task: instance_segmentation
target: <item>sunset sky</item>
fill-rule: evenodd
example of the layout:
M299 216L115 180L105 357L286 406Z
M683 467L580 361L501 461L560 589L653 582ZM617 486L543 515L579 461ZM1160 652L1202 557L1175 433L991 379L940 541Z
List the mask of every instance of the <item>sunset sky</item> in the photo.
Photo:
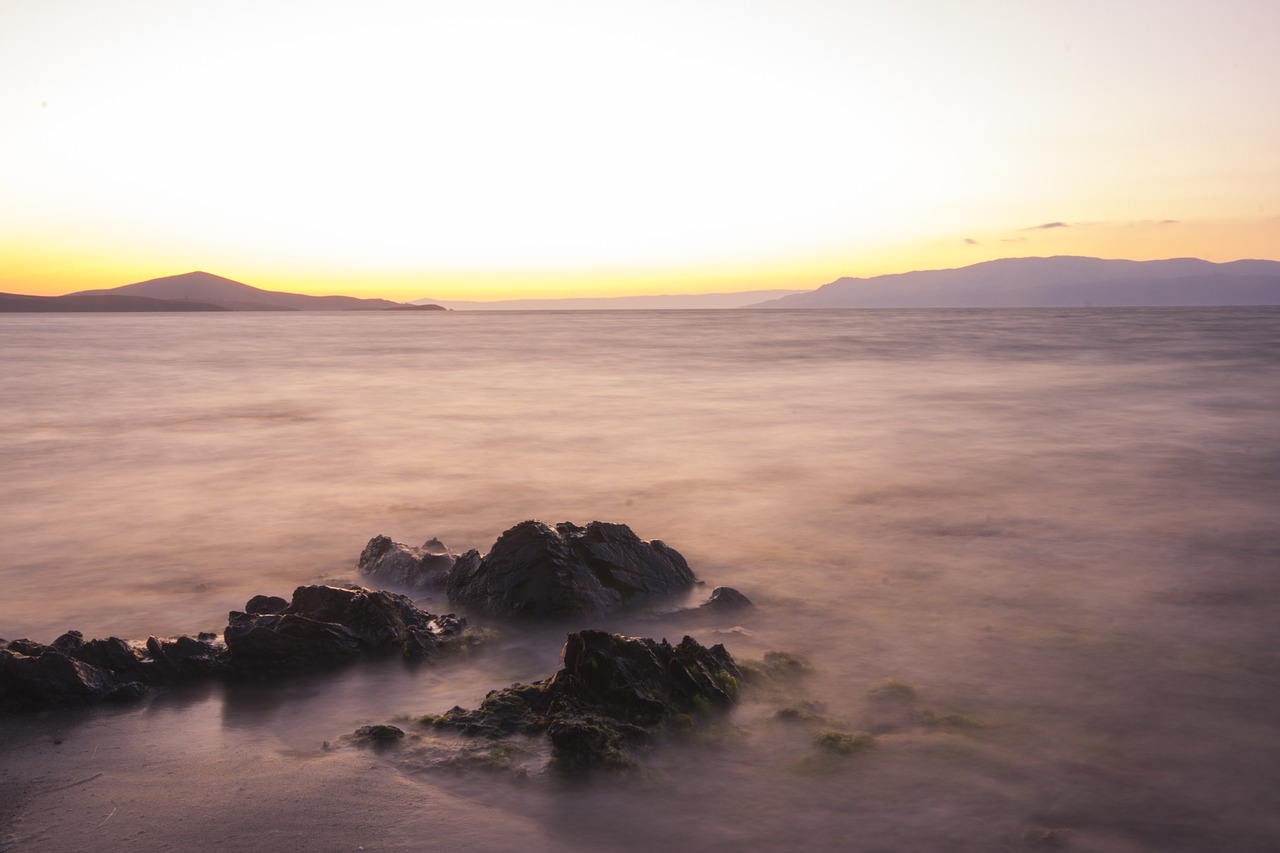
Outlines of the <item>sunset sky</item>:
M1280 258L1280 4L1274 0L897 0L645 0L361 0L5 0L0 5L0 292L56 294L202 269L269 289L399 298L481 299L812 288L838 277L956 266L998 257L1073 254L1136 258Z

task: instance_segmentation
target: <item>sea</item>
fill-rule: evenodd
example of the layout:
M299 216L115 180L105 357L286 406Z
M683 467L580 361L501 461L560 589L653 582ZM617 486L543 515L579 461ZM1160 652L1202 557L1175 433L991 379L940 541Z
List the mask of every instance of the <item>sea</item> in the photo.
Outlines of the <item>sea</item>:
M550 623L501 621L418 593L420 607L463 614L487 639L468 656L415 667L385 661L271 682L202 684L156 691L137 703L0 717L0 850L981 851L1047 848L1100 851L1280 850L1280 308L1146 309L257 313L0 315L0 637L48 642L67 630L133 639L220 630L248 598L320 582L360 582L355 560L373 535L482 551L521 520L620 522L683 553L702 582L686 599L620 615ZM478 704L490 690L552 675L566 632L582 628L723 645L741 662L784 651L798 662L786 683L746 684L733 711L638 747L639 769L572 780L549 773L538 742L518 744L519 767L451 761L468 743L417 725L420 716ZM359 749L346 736L369 723L397 724L413 736L397 748ZM695 606L721 584L745 593L755 606L719 617Z

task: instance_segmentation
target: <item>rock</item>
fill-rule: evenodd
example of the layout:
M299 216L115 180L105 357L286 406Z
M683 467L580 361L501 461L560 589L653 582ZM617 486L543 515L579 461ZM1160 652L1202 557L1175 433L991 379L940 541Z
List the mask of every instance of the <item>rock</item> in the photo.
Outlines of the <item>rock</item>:
M569 633L562 655L563 667L548 680L491 692L475 711L458 708L425 720L431 724L495 738L517 733L532 734L545 733L551 742L553 767L568 772L597 768L619 768L633 764L624 747L673 722L687 727L690 715L701 715L716 708L727 708L738 696L740 672L729 653L720 644L707 649L688 636L676 646L646 638L628 638L593 630Z
M404 731L395 726L387 724L361 726L352 735L353 740L380 743L385 743L404 738Z
M282 613L289 604L287 600L278 596L256 595L245 604L245 612L255 614L273 614Z
M379 535L370 540L360 555L356 569L363 575L383 583L403 588L428 589L443 587L456 558L438 539L432 538L420 548L394 542L387 536Z
M150 680L154 682L170 682L213 674L223 663L221 653L226 647L209 641L195 639L184 635L172 640L159 640L154 636L147 639L146 648L151 661L152 674Z
M335 663L363 654L398 653L406 659L421 659L431 656L447 639L460 633L465 623L451 615L439 618L417 608L406 596L383 591L316 585L297 587L288 606L274 615L232 611L224 636L234 667L240 672L315 667Z
M114 637L103 639L96 639L88 641L79 646L72 654L77 659L100 668L127 674L141 681L143 668L142 655L125 641Z
M721 586L714 589L708 600L698 607L716 610L735 610L753 606L752 602L745 595L730 587Z
M113 637L85 641L79 631L68 631L48 646L25 639L0 643L0 709L19 712L110 699L137 698L150 686L215 676L263 676L317 668L363 655L396 654L413 661L429 657L444 647L471 641L464 635L465 621L451 614L436 616L416 608L406 596L360 588L305 586L295 590L292 601L257 595L246 604L246 612L232 612L222 642L212 633L166 639L151 636L141 645Z
M137 698L146 690L143 685L114 673L72 658L51 648L33 656L14 650L11 643L9 647L0 650L0 708L10 711L26 711L64 705L72 705L98 701Z
M594 521L584 528L565 521L553 528L537 521L525 521L504 532L483 558L474 549L458 557L447 579L447 594L451 602L475 606L493 614L529 616L560 616L608 613L634 603L687 590L696 580L684 557L660 541L643 542L627 526Z
M51 649L51 647L24 638L10 641L6 644L6 648L17 653L28 656L38 656Z
M70 655L84 643L82 632L71 630L56 638L51 645L53 649L64 654Z

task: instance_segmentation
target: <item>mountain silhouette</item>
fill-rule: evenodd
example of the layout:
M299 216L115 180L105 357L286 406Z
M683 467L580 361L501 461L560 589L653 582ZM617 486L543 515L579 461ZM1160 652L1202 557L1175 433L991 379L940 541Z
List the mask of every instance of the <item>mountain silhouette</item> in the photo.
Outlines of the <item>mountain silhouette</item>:
M1220 264L1193 258L1148 261L1112 260L1072 256L1057 257L1002 259L955 269L921 271L864 278L841 278L818 289L746 306L759 309L846 308L1074 307L1280 305L1280 261L1243 260Z
M0 313L139 312L172 312L227 311L224 307L203 302L159 299L142 296L93 293L59 296L41 296L0 293Z
M368 299L345 296L317 296L264 290L203 271L195 271L121 286L116 288L81 291L67 296L78 297L97 295L147 297L161 300L199 302L232 311L384 310L404 307L402 303L381 299Z

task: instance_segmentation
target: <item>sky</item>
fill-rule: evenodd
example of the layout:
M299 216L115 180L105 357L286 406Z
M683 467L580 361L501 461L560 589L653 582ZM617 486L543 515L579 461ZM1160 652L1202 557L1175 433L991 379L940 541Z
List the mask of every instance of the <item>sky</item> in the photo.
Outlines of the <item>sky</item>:
M1276 0L894 0L648 0L628 3L592 0L0 0L0 291L54 295L201 269L267 289L393 298L490 299L814 288L835 278L959 266L995 258L1070 254L1139 259L1193 256L1219 261L1280 257L1280 8Z

